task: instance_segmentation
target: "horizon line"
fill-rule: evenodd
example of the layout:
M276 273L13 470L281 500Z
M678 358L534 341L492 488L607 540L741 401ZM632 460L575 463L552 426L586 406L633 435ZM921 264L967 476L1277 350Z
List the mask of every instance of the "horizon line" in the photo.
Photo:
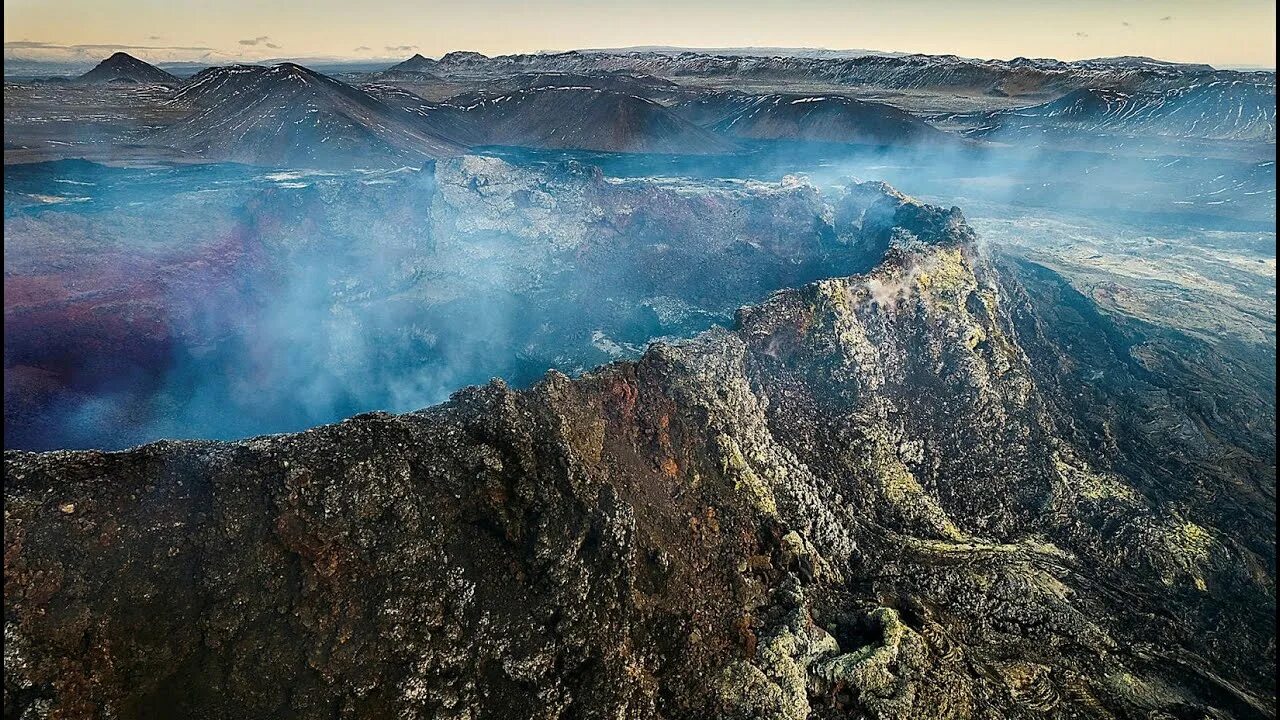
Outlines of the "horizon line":
M20 40L4 42L5 62L15 61L35 64L62 65L92 63L95 59L9 57L10 51L30 50L70 50L111 49L136 57L130 50L139 51L160 50L199 51L224 56L230 64L246 63L250 64L310 61L356 63L399 61L415 56L437 60L454 53L473 53L491 59L516 56L569 54L574 53L644 53L686 52L704 54L731 52L740 54L779 51L783 53L811 52L865 56L901 57L908 56L933 57L952 57L968 61L1012 62L1020 59L1069 63L1080 63L1127 58L1139 59L1177 66L1205 66L1217 70L1256 71L1276 71L1276 65L1195 62L1169 60L1143 55L1102 55L1066 60L1050 56L977 57L951 53L937 53L859 48L832 48L820 46L779 46L757 45L714 46L636 45L558 49L545 49L527 52L513 52L490 55L471 50L457 49L438 54L418 52L408 54L359 56L342 54L307 54L254 57L210 47L93 43L61 44ZM158 66L171 66L200 64L209 61L202 58L146 61ZM101 63L108 55L95 61Z

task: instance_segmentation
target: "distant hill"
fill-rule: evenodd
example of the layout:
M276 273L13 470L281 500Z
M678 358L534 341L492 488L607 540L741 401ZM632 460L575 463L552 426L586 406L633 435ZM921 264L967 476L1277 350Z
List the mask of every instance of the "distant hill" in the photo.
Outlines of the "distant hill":
M194 114L161 133L162 142L198 155L269 165L349 165L353 163L412 163L453 154L468 146L487 145L641 153L706 154L733 151L733 143L685 120L659 104L634 93L675 87L667 81L624 74L604 74L595 78L561 73L519 75L496 82L491 90L470 93L445 102L431 102L382 79L383 74L401 75L418 71L386 71L375 76L376 81L354 87L302 67L287 63L274 66L238 65L205 69L181 87L169 103L191 108Z
M300 66L286 62L272 67L238 66L211 69L199 74L176 95L174 101L190 104L196 110L192 116L161 132L161 141L197 155L256 164L305 167L413 164L463 151L462 144L434 132L416 116L385 103L366 92Z
M1191 138L1276 141L1276 96L1274 83L1243 80L1215 80L1159 92L1131 92L1109 89L1084 89L1072 92L1054 101L1031 107L987 114L985 123L971 133L980 136L1066 128L1077 131L1159 135Z
M379 81L360 85L360 89L386 104L416 116L421 125L440 135L466 145L482 144L484 140L482 131L477 126L477 118L473 117L465 110L450 103L432 102L402 88Z
M732 143L693 124L653 101L642 97L583 86L553 86L529 88L502 95L465 97L451 100L472 119L484 144L616 152L684 154L715 154L734 150Z
M93 84L119 83L176 85L182 82L179 78L161 69L123 52L117 52L104 60L91 70L77 78L77 82Z
M881 103L862 101L838 95L765 95L742 104L740 99L736 109L717 119L711 113L706 116L715 122L710 127L716 132L734 137L768 140L793 140L818 142L892 145L944 140L950 137L909 113ZM730 107L734 104L731 98L725 105Z
M1213 66L1201 63L1183 63L1161 60L1144 56L1112 56L1080 61L1083 64L1098 66L1106 66L1140 68L1146 67L1151 68L1162 68L1201 72L1211 72L1215 70Z
M438 65L437 61L425 57L420 54L415 54L410 58L402 62L387 68L386 72L397 73L409 72L418 73L433 73Z

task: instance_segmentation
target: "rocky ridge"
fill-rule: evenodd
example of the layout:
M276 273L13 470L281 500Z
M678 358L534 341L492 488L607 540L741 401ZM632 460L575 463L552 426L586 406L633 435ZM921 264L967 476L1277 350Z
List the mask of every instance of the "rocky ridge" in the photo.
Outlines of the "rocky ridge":
M479 74L525 72L633 72L668 78L705 79L729 77L762 80L823 81L846 85L915 90L927 89L971 92L1010 97L1048 92L1060 94L1087 87L1105 87L1128 90L1156 90L1182 86L1191 78L1204 82L1249 78L1275 85L1274 72L1249 73L1216 69L1203 65L1162 63L1140 58L1119 58L1066 62L1052 59L1016 58L1009 60L988 60L945 55L904 54L891 56L876 54L824 57L811 57L780 52L744 55L674 49L665 51L580 50L557 53L518 54L490 57L470 52L450 52L434 64L433 73Z

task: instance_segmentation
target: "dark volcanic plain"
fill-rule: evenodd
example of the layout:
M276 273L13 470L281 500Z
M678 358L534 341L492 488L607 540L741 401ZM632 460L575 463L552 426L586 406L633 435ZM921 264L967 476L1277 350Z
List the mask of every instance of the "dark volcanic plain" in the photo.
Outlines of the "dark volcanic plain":
M1242 73L1142 59L978 61L958 57L585 51L490 58L463 52L368 72L320 72L291 63L168 72L119 53L79 78L5 77L5 718L13 718L980 718L1275 718L1275 73Z

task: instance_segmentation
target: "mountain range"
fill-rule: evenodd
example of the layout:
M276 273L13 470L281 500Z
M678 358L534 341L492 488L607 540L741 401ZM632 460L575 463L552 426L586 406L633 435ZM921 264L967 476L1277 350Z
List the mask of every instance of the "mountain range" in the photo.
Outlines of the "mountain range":
M623 152L675 154L711 154L729 152L734 148L732 143L690 123L653 100L633 95L578 85L542 85L501 95L463 97L453 100L482 131L485 144Z
M490 58L476 53L449 53L436 62L436 72L488 72L508 74L535 71L555 71L585 73L605 71L637 72L676 80L725 77L767 79L795 83L826 81L854 87L967 91L999 96L1035 95L1053 91L1061 94L1085 87L1111 87L1119 89L1159 89L1185 84L1189 77L1205 79L1238 77L1235 71L1220 71L1206 65L1167 63L1139 57L1113 58L1067 62L1049 59L982 60L951 55L881 54L812 57L787 53L718 54L714 51L601 51L509 55Z
M367 93L297 65L283 64L267 67L236 66L203 72L175 96L175 101L192 103L197 109L191 116L163 130L157 137L167 145L201 156L279 166L318 166L392 162L412 164L462 151L461 144L437 134L413 116L383 103Z
M427 71L460 63L488 61L477 54L455 54L436 62L417 56L353 86L290 62L272 66L236 65L207 68L184 82L136 59L119 53L82 78L83 82L165 83L178 86L166 104L172 111L189 110L184 118L156 132L150 140L195 157L278 166L301 165L317 167L416 163L460 153L466 147L489 145L631 153L684 154L718 154L736 151L738 139L811 140L881 144L910 143L942 136L916 117L882 104L829 96L792 106L770 96L751 98L735 121L715 122L688 112L682 88L669 80L626 72L569 73L556 71L518 74L485 82L479 89L434 102L425 100L399 83L422 84L436 78Z
M1223 72L1204 66L1164 63L1146 58L1116 58L1068 63L1045 60L980 61L948 56L896 55L717 54L641 50L624 52L594 51L489 57L473 52L452 52L437 60L417 55L379 71L344 73L341 80L292 63L209 67L184 80L126 54L116 53L76 81L85 87L142 86L169 93L161 108L147 108L156 95L135 97L144 112L156 112L123 142L187 158L320 167L411 165L481 146L629 153L698 155L739 153L760 143L816 142L877 146L912 146L927 144L998 140L1009 134L1045 131L1275 142L1274 74ZM941 109L963 94L968 104L998 103L997 109L972 112L924 112L933 96ZM824 86L830 90L807 93L769 91L798 84ZM1041 103L1018 104L1016 98L1047 98ZM722 87L727 77L746 87Z

